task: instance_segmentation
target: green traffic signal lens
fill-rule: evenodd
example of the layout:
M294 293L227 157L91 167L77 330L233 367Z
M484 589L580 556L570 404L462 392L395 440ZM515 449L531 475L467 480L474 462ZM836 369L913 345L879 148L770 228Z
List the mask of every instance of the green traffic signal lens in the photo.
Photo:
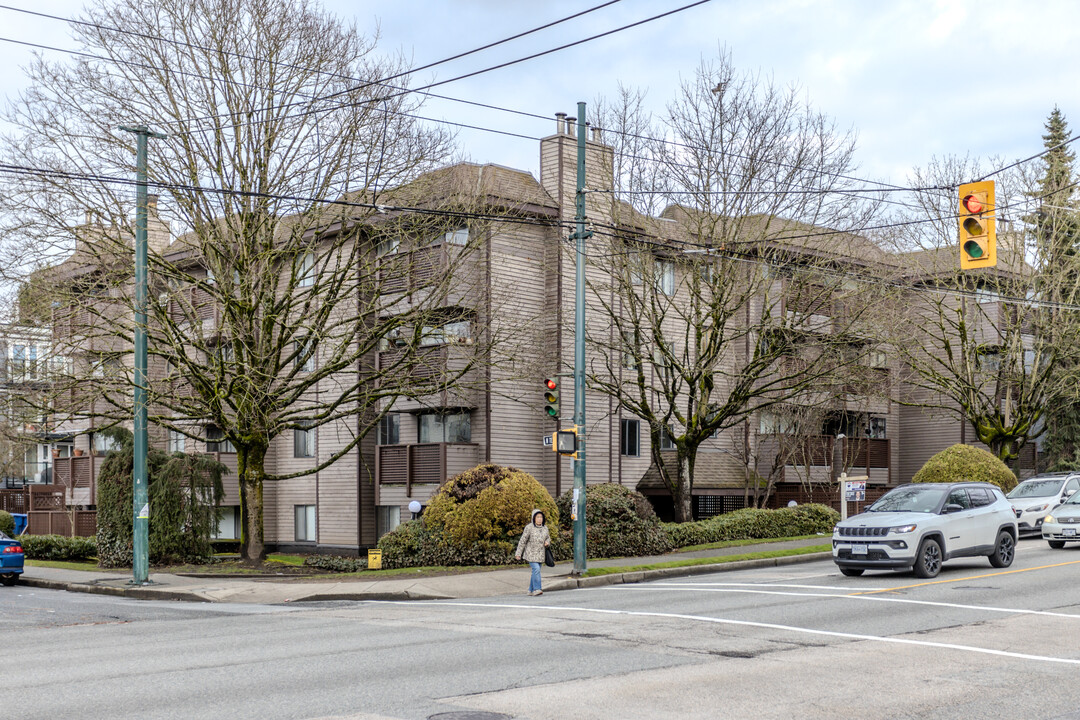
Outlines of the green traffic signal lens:
M553 417L557 416L557 412L558 412L557 408L552 406L548 406L546 409L548 415L552 417Z
M983 247L974 241L969 241L964 244L964 250L967 255L975 260L983 256Z

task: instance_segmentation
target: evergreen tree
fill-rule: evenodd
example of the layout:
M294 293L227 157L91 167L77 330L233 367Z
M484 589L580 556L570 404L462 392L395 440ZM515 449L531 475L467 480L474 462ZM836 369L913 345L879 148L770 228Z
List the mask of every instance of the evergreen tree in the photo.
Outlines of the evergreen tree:
M1075 154L1065 142L1070 138L1067 122L1059 108L1055 107L1045 124L1044 146L1049 151L1041 158L1044 166L1037 190L1038 209L1024 219L1033 230L1040 258L1044 263L1076 265L1075 275L1080 278L1080 211L1077 207L1074 166ZM1051 469L1066 469L1075 464L1080 452L1080 403L1073 402L1046 409L1047 432L1043 448L1046 465ZM1079 283L1069 283L1062 286L1072 291L1069 297L1058 297L1053 300L1072 304L1080 300L1076 289ZM1070 310L1062 310L1058 312L1075 312Z

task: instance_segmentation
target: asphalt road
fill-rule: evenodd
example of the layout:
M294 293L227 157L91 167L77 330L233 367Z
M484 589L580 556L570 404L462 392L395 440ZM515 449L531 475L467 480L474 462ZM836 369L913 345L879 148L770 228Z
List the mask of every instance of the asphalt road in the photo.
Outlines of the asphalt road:
M1080 718L1080 547L1054 551L1039 540L1022 541L1014 567L995 571L984 558L952 561L935 581L919 580L910 574L868 573L860 578L843 578L830 562L714 574L672 581L463 602L339 603L257 606L160 603L22 588L0 588L0 628L8 657L0 684L0 707L22 718L426 718L442 712L487 711L536 720L562 718Z

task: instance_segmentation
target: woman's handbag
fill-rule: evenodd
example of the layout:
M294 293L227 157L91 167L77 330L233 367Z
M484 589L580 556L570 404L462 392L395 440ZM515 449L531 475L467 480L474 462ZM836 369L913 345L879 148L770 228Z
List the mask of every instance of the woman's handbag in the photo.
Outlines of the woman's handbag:
M555 567L555 561L553 553L550 547L545 547L545 565L549 567Z

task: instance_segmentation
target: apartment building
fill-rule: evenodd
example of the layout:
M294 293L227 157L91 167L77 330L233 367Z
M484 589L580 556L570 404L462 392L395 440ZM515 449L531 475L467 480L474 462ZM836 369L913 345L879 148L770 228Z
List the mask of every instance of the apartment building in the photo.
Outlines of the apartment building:
M268 473L289 477L264 483L264 535L269 546L348 554L370 546L409 515L412 501L423 504L446 478L483 462L511 465L534 474L553 495L571 487L574 461L553 454L546 438L573 415L572 393L563 391L561 419L554 421L543 410L542 379L567 373L573 364L574 263L565 237L575 212L577 144L575 123L559 114L555 133L540 140L540 176L496 165L461 164L441 171L413 207L467 187L481 211L429 236L378 240L370 249L383 293L414 293L453 270L455 277L437 295L442 319L424 328L417 352L423 361L402 364L406 345L391 331L357 364L423 378L460 374L460 382L434 393L381 402L379 423L359 442L363 419L349 416L314 428L281 433L270 442L265 461ZM926 421L895 401L902 381L899 359L885 347L858 339L861 375L802 421L798 434L781 407L762 412L704 442L697 456L693 508L698 517L743 507L751 483L770 481L773 503L832 500L830 480L843 471L868 477L870 497L909 479L925 457L964 437L961 420ZM649 426L607 394L589 390L585 406L589 483L616 482L644 491L664 515L671 513L670 496L652 459ZM97 374L129 383L130 349L108 326L124 323L123 288L100 287L76 305L57 309L52 335L77 351L113 352L115 368ZM67 398L74 413L66 425L73 455L57 465L56 480L80 488L82 505L94 506L97 473L109 443L95 430L103 424L93 407L101 398L92 390ZM590 224L633 239L637 233L672 240L671 254L689 234L687 209L671 207L661 217L646 218L601 192L588 194L585 207ZM191 436L159 427L152 430L152 442L171 451L212 453L230 468L219 537L238 537L240 517L236 451L219 430L207 423ZM199 293L212 278L184 243L175 243L152 210L151 243L162 256L203 280L169 301L198 311L198 332L210 336L220 320L220 310ZM794 295L784 297L780 312L824 333L846 326L844 304ZM594 130L587 143L586 186L593 189L612 188L613 151ZM71 281L100 272L101 254L85 252L96 235L86 230L73 254L53 275ZM863 238L847 237L842 245L848 267L894 266L898 260ZM612 320L592 299L587 307L587 337L611 336ZM192 388L152 355L151 374L181 396ZM656 255L660 287L675 292L680 266ZM359 369L329 377L312 392L327 392L364 374ZM768 284L770 294L783 297L789 281L779 275ZM589 240L598 257L610 251L610 235ZM326 360L317 354L297 361L313 372ZM603 267L593 264L587 273L594 286L603 284ZM322 228L321 238L347 231L343 223ZM603 362L603 350L589 347L589 363ZM805 243L794 251L809 256L823 251ZM75 328L98 327L102 332L89 339ZM477 345L484 346L484 362L473 365ZM660 454L674 453L662 432ZM734 366L750 357L748 353L725 360ZM762 312L760 302L746 313Z

